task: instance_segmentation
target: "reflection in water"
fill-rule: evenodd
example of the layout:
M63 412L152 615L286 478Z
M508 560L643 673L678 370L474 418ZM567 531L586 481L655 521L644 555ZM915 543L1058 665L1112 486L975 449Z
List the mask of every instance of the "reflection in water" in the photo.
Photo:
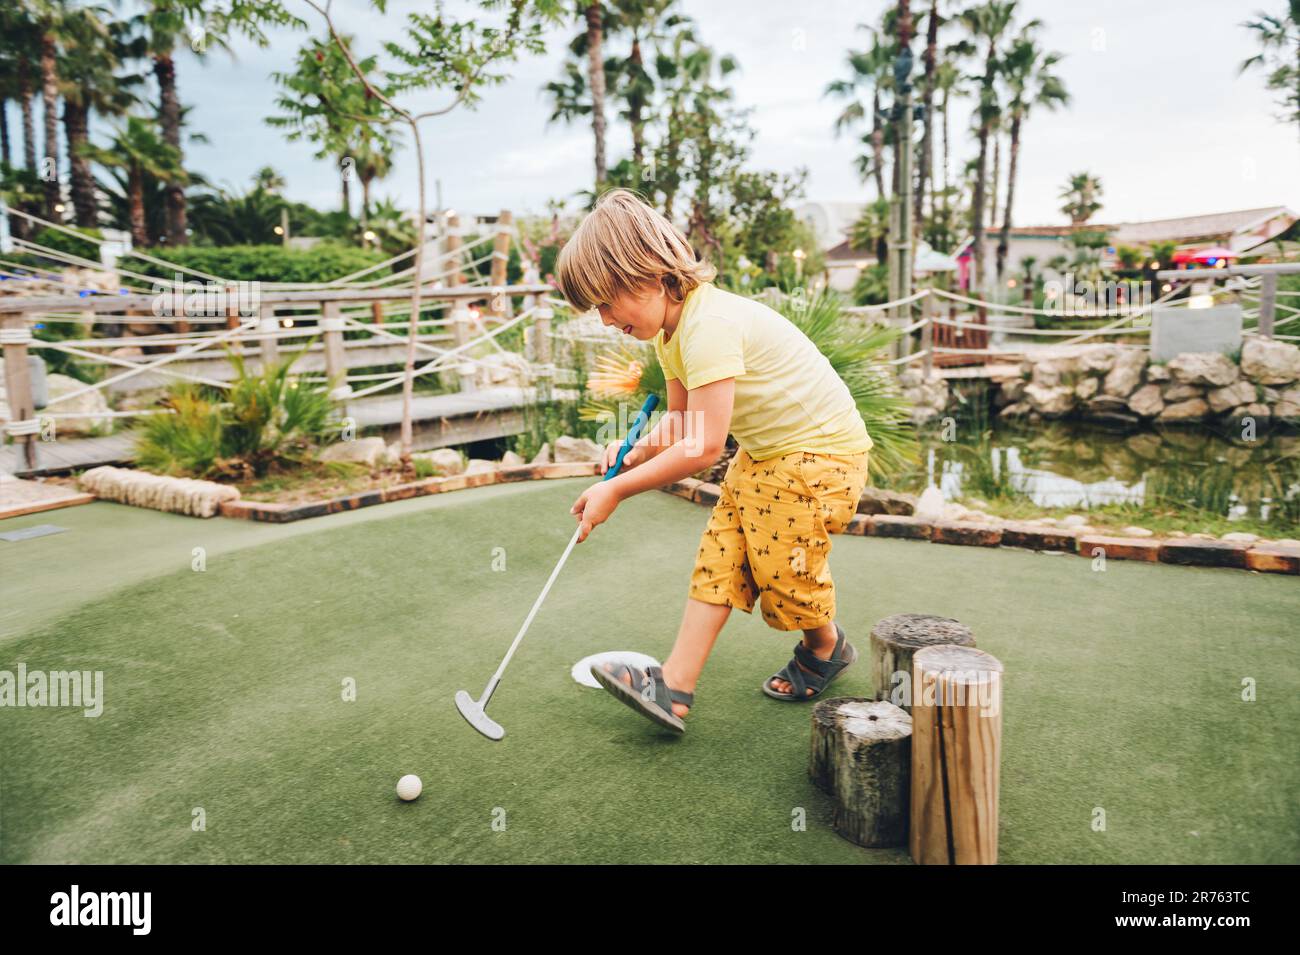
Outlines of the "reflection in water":
M983 430L972 424L958 424L956 441L944 441L939 430L921 434L924 466L889 480L888 485L917 493L932 483L938 486L946 499L1022 497L1041 507L1081 508L1111 504L1183 507L1230 517L1250 517L1280 525L1300 525L1300 434L1279 429L1248 442L1200 427L1117 433L1075 422L1056 421L1029 427L994 422Z

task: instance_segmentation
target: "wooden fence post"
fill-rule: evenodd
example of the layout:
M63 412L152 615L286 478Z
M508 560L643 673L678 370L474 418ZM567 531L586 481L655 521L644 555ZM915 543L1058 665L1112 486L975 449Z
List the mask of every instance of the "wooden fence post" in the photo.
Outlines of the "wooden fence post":
M323 334L325 367L329 396L336 400L342 400L351 395L352 389L347 380L347 370L344 341L344 321L341 314L341 304L337 301L326 301L321 303L322 316L319 323Z
M498 290L508 283L508 268L513 222L512 213L508 210L502 210L498 218L491 265L490 283L493 288L492 296L489 302L489 312L492 317L504 321L510 318L511 308L510 297Z
M554 368L551 362L551 326L554 310L544 305L537 308L534 324L534 350L538 388L538 398L543 401L549 401L552 393L554 373Z
M1273 339L1278 283L1278 276L1276 272L1264 272L1261 277L1258 324L1258 332L1261 337Z
M241 315L240 300L240 287L236 284L229 284L226 289L226 329L234 329L239 328L243 320ZM236 335L228 339L232 352L242 355L242 344L240 338Z
M463 302L457 300L452 308L451 317L455 343L458 348L467 344L471 339L471 313ZM466 353L460 352L458 356L457 369L460 381L460 391L469 392L476 390L476 381L475 366L469 361Z
M460 253L462 246L462 237L459 216L453 213L447 216L446 229L446 261L452 270L447 277L447 286L454 287L462 285L464 281L464 276L460 269Z
M0 346L3 350L6 396L9 412L9 421L5 429L22 447L22 459L29 471L37 467L36 439L39 425L34 416L35 412L28 361L28 345L32 338L28 316L24 313L7 313L0 320Z
M278 362L279 358L278 339L276 335L279 329L279 324L274 305L267 304L260 307L260 320L258 330L262 337L261 344L261 359L263 369L268 368Z
M380 325L384 325L384 314L382 301L376 300L371 303L371 312L373 324Z
M932 372L934 361L935 326L934 321L936 310L934 306L932 296L927 296L923 310L923 317L925 321L921 329L921 348L924 353L923 361L923 379L928 380Z

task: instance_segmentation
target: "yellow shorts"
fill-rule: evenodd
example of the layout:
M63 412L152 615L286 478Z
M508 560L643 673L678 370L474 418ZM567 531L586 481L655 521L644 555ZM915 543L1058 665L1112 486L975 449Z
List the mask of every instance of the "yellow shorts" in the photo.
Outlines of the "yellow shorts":
M733 459L720 486L720 494L702 538L688 594L699 601L752 611L757 596L768 625L783 631L816 628L834 620L835 592L827 561L831 546L828 535L843 531L854 515L867 478L868 451L847 456L796 452L756 463L743 449Z

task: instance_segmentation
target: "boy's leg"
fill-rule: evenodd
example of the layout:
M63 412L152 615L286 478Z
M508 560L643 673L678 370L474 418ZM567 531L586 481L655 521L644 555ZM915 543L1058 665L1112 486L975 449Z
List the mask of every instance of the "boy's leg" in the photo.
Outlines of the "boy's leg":
M854 514L867 476L867 455L835 456L799 453L772 461L759 492L775 500L766 516L776 536L755 562L764 564L754 570L763 587L763 618L779 630L801 629L804 643L819 659L830 659L837 644L834 584L827 565L831 534L843 531ZM789 681L772 679L770 686L782 694L791 692Z
M664 680L670 689L693 693L706 660L733 607L750 613L757 591L747 558L742 520L745 508L734 496L731 477L736 468L752 463L747 454L741 450L735 456L720 486L719 498L711 513L709 523L701 537L687 602L672 651L662 666ZM673 713L680 718L689 712L688 706L673 702Z
M713 604L689 597L672 651L662 667L665 681L671 688L693 693L700 675L717 638L731 611L731 605ZM673 712L679 717L685 716L690 710L681 703L673 703Z

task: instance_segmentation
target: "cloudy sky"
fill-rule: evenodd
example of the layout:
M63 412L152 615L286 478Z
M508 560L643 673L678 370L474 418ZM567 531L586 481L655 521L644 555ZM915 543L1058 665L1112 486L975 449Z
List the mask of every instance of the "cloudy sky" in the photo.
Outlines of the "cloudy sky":
M1024 132L1015 219L1022 224L1061 223L1057 194L1068 173L1086 170L1102 178L1105 221L1157 218L1284 204L1300 211L1300 135L1274 118L1278 112L1258 70L1239 75L1238 64L1254 52L1254 39L1240 25L1257 6L1283 8L1278 0L1092 0L1022 0L1023 16L1043 19L1042 43L1066 55L1059 69L1074 99L1067 111L1034 115ZM808 199L857 200L869 195L853 170L854 142L834 137L831 126L840 105L822 95L828 82L845 73L845 52L858 41L855 25L878 18L884 0L824 0L795 4L779 0L682 0L681 9L696 19L705 42L738 58L741 70L734 83L740 105L753 108L753 168L810 171ZM441 183L446 205L467 211L541 212L548 199L569 197L591 183L591 138L589 126L549 126L541 86L558 75L572 26L552 33L546 54L516 63L510 83L488 91L476 111L460 111L426 125L427 173ZM272 70L287 69L306 34L281 31L266 49L237 41L233 59L218 51L201 64L187 53L178 62L180 88L195 125L211 142L190 147L191 164L215 182L243 189L254 170L269 163L286 177L290 197L328 207L338 201L336 175L331 164L312 159L309 145L287 143L263 121L273 110ZM406 11L431 9L429 1L390 0L388 14L380 15L364 0L335 0L339 28L355 35L361 52L375 52L382 40L400 35ZM409 149L377 193L414 207L415 174ZM966 128L968 104L952 129L962 158L973 149ZM610 139L611 162L629 149L626 129L616 124ZM315 14L301 0L285 0L320 33ZM444 101L431 92L411 102L422 107ZM467 0L447 0L448 11L467 7Z

